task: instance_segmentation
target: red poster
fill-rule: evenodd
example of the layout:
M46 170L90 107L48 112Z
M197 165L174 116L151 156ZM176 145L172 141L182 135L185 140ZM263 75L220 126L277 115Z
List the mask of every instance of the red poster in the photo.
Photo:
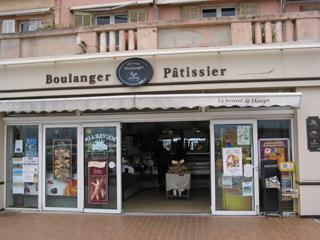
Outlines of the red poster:
M108 176L107 161L100 162L96 161L91 161L89 162L88 163L89 173L88 177L89 189L88 195L89 193L88 199L89 203L94 204L108 204Z

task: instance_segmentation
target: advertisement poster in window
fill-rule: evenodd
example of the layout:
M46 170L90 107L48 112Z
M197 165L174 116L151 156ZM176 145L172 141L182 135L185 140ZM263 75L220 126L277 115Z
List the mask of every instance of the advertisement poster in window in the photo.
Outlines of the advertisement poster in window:
M277 160L278 164L282 162L288 162L290 161L289 148L289 139L283 138L275 138L273 139L261 139L259 140L260 154L260 160Z
M70 139L54 139L53 142L53 160L54 178L57 179L71 179L71 175L72 155L72 140Z
M226 176L241 176L243 175L242 164L242 148L223 148L223 175Z
M23 171L23 162L22 158L13 158L12 161L13 166L12 167L12 193L15 194L24 194L24 190Z
M27 183L33 183L38 182L38 158L36 157L23 157L23 181Z
M253 182L251 181L249 182L242 182L242 195L245 197L249 197L253 196Z
M46 195L55 196L77 196L77 190L78 184L77 180L77 176L75 173L72 177L72 179L65 180L55 179L53 175L54 174L48 174L47 184L46 191Z
M250 126L237 126L237 145L250 145Z
M28 157L37 157L38 155L38 143L36 138L28 138L26 139L25 148L25 156Z
M107 165L108 167L107 161L102 162L94 161L90 161L88 164L89 171L88 178L89 191L88 192L89 195L88 198L89 203L94 204L108 204L108 170Z

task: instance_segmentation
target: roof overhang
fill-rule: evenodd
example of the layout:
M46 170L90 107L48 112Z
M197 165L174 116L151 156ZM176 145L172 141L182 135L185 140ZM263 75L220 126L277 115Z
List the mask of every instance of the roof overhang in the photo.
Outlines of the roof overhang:
M40 8L28 9L20 10L6 11L0 12L0 16L11 16L28 15L32 15L48 13L50 12L52 8L51 7L48 7L44 8Z
M136 109L140 110L145 109L177 109L188 108L190 109L198 107L204 108L209 107L275 107L273 106L300 108L302 93L293 93L243 93L221 94L161 94L139 95L128 95L108 96L86 97L64 98L40 99L5 100L0 100L0 112L14 112L18 113L23 112L27 113L32 112L37 112L88 111L107 110Z
M120 8L138 5L143 5L152 4L153 2L153 0L140 0L136 1L131 1L114 3L110 3L96 4L89 5L71 6L70 9L72 11L86 11L84 12L93 11L103 11L112 10Z

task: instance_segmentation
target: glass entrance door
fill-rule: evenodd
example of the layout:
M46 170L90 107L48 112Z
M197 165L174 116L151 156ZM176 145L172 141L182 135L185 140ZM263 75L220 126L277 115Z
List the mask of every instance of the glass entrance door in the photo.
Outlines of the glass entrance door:
M108 212L121 213L121 186L120 151L120 125L103 125L96 125L86 126L83 128L84 164L84 211L89 212Z
M211 160L212 172L213 170L212 179L212 208L213 214L240 215L254 215L258 213L258 183L256 153L257 148L256 143L256 122L236 122L221 121L217 122L211 122L212 153Z

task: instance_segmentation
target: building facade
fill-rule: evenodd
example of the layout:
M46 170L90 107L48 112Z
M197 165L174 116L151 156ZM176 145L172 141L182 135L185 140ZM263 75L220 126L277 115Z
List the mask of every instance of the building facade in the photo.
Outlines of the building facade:
M174 160L182 160L176 153L182 141L183 157L191 171L191 187L177 189L195 195L204 187L207 200L207 211L212 214L241 215L257 215L266 212L289 212L304 216L320 215L320 176L318 172L320 153L320 110L316 103L320 100L320 1L262 1L146 0L136 1L35 0L31 1L6 1L0 4L0 110L1 114L0 135L0 208L112 213L130 212L127 202L143 190L158 187L160 182L155 180L160 174L159 155L156 146L159 142L170 152ZM273 188L268 188L264 177L275 177Z

